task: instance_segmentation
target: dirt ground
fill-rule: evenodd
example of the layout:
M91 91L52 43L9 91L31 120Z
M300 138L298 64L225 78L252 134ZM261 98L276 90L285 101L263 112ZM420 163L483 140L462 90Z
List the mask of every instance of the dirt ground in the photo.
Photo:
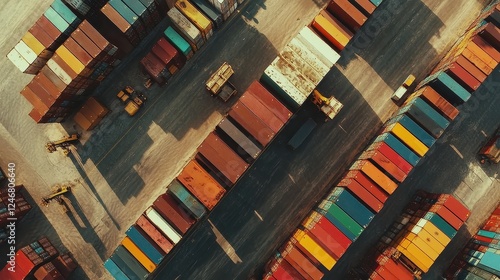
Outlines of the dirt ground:
M24 184L35 207L19 226L17 235L20 248L45 234L62 252L70 251L82 267L75 272L74 279L110 279L102 265L119 243L127 229L164 189L192 156L196 148L221 119L236 98L227 104L212 98L204 91L203 83L212 71L226 60L237 70L233 82L240 93L259 76L280 50L301 27L310 22L327 0L302 0L292 5L286 0L248 0L243 9L215 35L207 45L164 87L141 88L143 77L138 68L138 59L148 51L166 23L162 23L111 75L97 90L99 97L112 111L92 133L84 133L76 156L67 158L60 153L48 154L43 147L45 143L77 130L71 121L64 124L36 125L27 115L32 106L18 94L32 77L18 71L5 56L51 1L3 0L0 4L2 16L0 72L3 78L0 87L0 163L3 168L10 161L18 165L18 182ZM260 188L258 195L267 195L272 207L258 211L269 219L286 223L279 234L275 228L271 240L266 240L250 257L243 259L245 267L231 266L223 252L214 260L220 269L207 278L216 279L226 266L241 278L270 256L270 252L291 230L340 171L359 150L396 108L389 99L390 94L410 72L422 78L461 34L487 1L454 0L440 1L407 1L387 0L380 10L389 11L391 4L404 7L389 18L381 11L378 15L382 27L366 45L353 44L346 54L321 85L324 92L333 92L346 106L336 123L329 124L331 131L323 131L325 138L343 145L336 151L344 161L327 159L328 143L315 149L311 156L305 158L303 151L287 159L300 160L278 169L283 150L279 143L295 129L283 130L284 136L267 151L269 158L260 158L259 170L270 168L285 172L308 187L318 186L316 191L304 191L305 196L290 193L288 188ZM114 95L122 87L130 84L145 90L149 98L145 108L134 118L128 117ZM72 214L62 214L56 204L40 209L37 202L50 191L52 185L69 181L76 186L66 201ZM171 269L190 271L193 280L198 278L212 266L210 255L200 256L199 262L187 254L174 262L186 265ZM236 232L228 240L266 239L268 233L262 231L260 236ZM320 168L313 168L315 157L330 163L327 174ZM224 228L224 215L212 216L215 224ZM289 209L298 214L286 218L276 209ZM197 249L186 240L182 245L191 253ZM278 181L265 181L281 187L285 179ZM247 208L251 209L254 202L245 199ZM259 172L254 170L250 176L255 179ZM342 134L339 126L348 131L348 135ZM198 233L208 230L200 225ZM227 236L234 233L222 230ZM472 206L478 201L470 200ZM242 248L245 242L238 243Z

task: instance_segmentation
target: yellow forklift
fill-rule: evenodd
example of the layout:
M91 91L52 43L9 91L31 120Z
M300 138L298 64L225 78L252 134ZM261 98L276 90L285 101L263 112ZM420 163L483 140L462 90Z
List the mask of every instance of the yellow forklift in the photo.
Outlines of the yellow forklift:
M61 209L63 213L67 213L69 210L65 202L62 197L63 196L71 191L71 185L65 184L61 185L56 185L52 188L52 192L50 195L46 196L41 199L41 205L47 207L49 203L53 200L57 202L60 206L61 204Z
M318 108L326 117L325 122L334 118L340 111L343 107L343 104L339 102L336 98L332 96L332 97L328 98L322 95L319 91L315 89L313 92L312 97L312 101Z
M70 149L71 145L75 143L79 138L79 134L73 134L69 136L64 136L64 137L58 140L49 142L45 144L46 150L50 153L57 152L57 148L61 148L63 152L66 156L70 153Z
M135 90L131 87L127 85L124 89L118 92L117 97L119 99L125 104L125 108L124 109L130 116L134 116L139 110L142 105L143 105L147 98L141 93Z

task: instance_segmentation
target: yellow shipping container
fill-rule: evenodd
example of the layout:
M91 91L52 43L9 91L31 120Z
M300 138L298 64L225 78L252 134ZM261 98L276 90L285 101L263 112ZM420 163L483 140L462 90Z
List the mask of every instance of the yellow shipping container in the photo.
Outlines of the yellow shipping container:
M426 241L422 239L417 236L415 236L412 241L412 243L422 250L431 260L435 261L440 254L442 252L437 252L431 247L429 245Z
M326 18L320 14L315 17L313 22L313 26L320 31L337 49L341 50L348 44L350 39L340 30L335 26L329 22Z
M440 252L440 253L444 250L445 246L442 244L433 236L428 232L427 231L422 229L418 232L417 236L422 239L426 241L436 252Z
M396 123L396 124L389 126L393 128L387 130L390 131L398 138L403 142L412 150L418 155L421 157L425 155L429 149L429 148L418 139L399 123Z
M68 49L63 45L56 50L56 52L70 67L75 73L80 74L85 68L85 67Z
M191 4L188 0L179 0L175 3L175 7L194 24L201 33L204 39L207 40L213 33L213 29L211 21Z
M45 59L49 59L52 55L53 53L45 49L45 48L42 43L29 32L28 32L23 36L22 41L29 47L30 47L37 56Z
M429 271L427 270L429 269L425 267L427 266L416 256L412 254L414 253L406 249L400 250L400 252L414 264L420 269L425 272Z
M425 254L422 250L413 243L412 243L408 246L407 250L411 255L415 256L422 265L422 267L418 266L422 271L427 272L434 262L430 257Z
M447 246L451 240L448 236L447 236L439 229L430 222L423 220L426 222L423 222L423 230L427 231L430 235L434 237L438 242L444 246Z
M151 273L152 272L156 269L156 265L137 247L129 237L125 237L122 242L122 244L146 269L147 271Z
M293 236L296 241L301 245L308 250L308 252L316 258L323 266L329 270L331 270L336 263L336 260L331 256L323 249L313 240L301 230L297 230Z

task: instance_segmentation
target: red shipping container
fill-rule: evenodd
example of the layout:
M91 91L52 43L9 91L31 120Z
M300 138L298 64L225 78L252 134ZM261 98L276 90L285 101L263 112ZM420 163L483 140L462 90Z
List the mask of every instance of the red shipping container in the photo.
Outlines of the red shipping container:
M369 279L372 280L385 280L384 278L380 276L377 272L373 271L370 275Z
M257 98L247 92L246 92L240 97L239 101L250 110L261 120L271 129L276 133L280 131L284 124L277 116L263 105Z
M275 266L275 270L273 272L272 276L278 280L293 280L293 277L289 274L287 272L281 265L282 264L278 264Z
M384 204L389 195L366 175L359 171L349 171L344 178L347 179L353 179L357 181L359 183L373 195L380 201Z
M154 246L162 249L160 250L166 253L164 254L168 254L173 247L173 245L163 234L159 232L153 224L143 215L141 215L137 221L136 223L154 242L157 246Z
M458 83L464 87L464 88L470 92L472 92L476 90L481 84L481 82L476 79L463 68L460 65L456 64L452 64L444 71L448 74Z
M177 201L170 193L166 193L161 195L161 196L165 201L169 203L169 204L185 221L190 224L193 225L196 221Z
M494 243L494 239L482 236L476 235L475 236L474 234L473 239L489 244Z
M351 3L357 7L364 15L368 17L369 16L375 11L376 7L373 3L368 0L355 0L353 1L351 0Z
M344 254L346 250L339 242L337 242L331 234L326 231L319 225L316 225L311 228L305 231L307 235L319 244L322 248L328 252L330 256L334 257L337 261Z
M367 17L363 14L353 5L346 0L332 0L327 8L330 13L339 19L347 26L353 31L358 31L361 27L366 21Z
M384 142L379 142L371 145L368 149L368 151L377 151L384 155L385 156L392 162L402 171L407 175L413 168L414 167L403 158L400 155Z
M482 83L487 77L487 75L485 74L478 68L466 58L462 55L461 55L456 58L455 63L457 63L462 67L469 73Z
M370 160L392 177L392 178L401 183L402 182L406 179L406 174L402 170L398 168L398 166L385 156L381 153L377 151L366 151L358 158L361 159L368 159Z
M300 251L300 250L293 246L292 242L287 242L283 247L281 254L285 256L294 262L305 272L306 272L309 277L314 280L319 280L323 277L323 273L304 255ZM303 276L307 278L304 274Z
M229 112L229 116L239 124L263 146L265 147L271 141L275 134L275 133L247 108L239 101L231 108Z
M292 242L297 249L316 267L318 267L322 266L320 262L311 254L309 253L307 249L303 247L300 243L296 242L293 238L291 238Z
M390 271L393 275L397 275L398 279L399 280L412 280L414 279L412 273L406 269L407 268L402 265L397 263L393 260L391 258L387 258L387 262L383 266Z
M160 59L150 52L143 58L140 62L144 69L150 76L154 81L160 85L162 85L166 83L166 81L165 77L163 77L161 72L165 69L165 66Z
M482 37L497 50L500 49L500 29L496 27L493 23L487 23L486 25L481 28L482 29L479 33L481 37Z
M434 206L430 208L430 211L435 213L437 214L447 222L454 228L458 231L461 226L463 225L463 221L455 215L449 210L445 207L441 205L434 205Z
M382 208L383 207L383 203L378 200L377 198L361 185L356 181L353 179L343 179L338 185L339 187L343 187L348 189L353 193L359 198L368 206L374 211L378 213Z
M29 259L27 255L20 250L16 253L16 270L19 269L21 273L22 272L30 273L33 269L35 266L35 264Z
M37 21L36 24L40 26L50 37L52 39L57 43L53 46L55 48L64 40L62 39L68 36L63 34L57 29L57 27L50 22L43 14Z
M246 170L249 165L240 157L213 132L211 132L198 148L198 152L204 156L207 160L233 184L235 183Z
M352 243L352 241L325 217L323 216L322 215L316 225L318 225L321 227L332 236L334 236L336 241L344 248L347 249Z
M399 278L394 275L387 269L383 266L378 266L375 270L376 273L380 275L383 279L388 280L400 280L400 278Z
M177 68L181 68L184 66L185 62L184 56L180 55L180 54L177 49L164 38L160 38L157 43L165 51L172 57L173 61Z
M454 214L463 221L465 222L468 218L470 214L470 211L460 202L454 197L451 195L442 195L439 201L440 203L438 204L442 204L447 208Z
M293 114L278 100L258 81L254 81L247 90L248 93L253 95L256 97L271 111L285 124Z
M175 74L178 70L177 66L174 65L173 57L169 54L157 43L152 47L152 51L162 62L167 67L170 74Z
M300 274L301 278L309 280L310 279L311 279L307 273L307 272L304 271L288 254L283 256L283 253L282 255L283 257L286 262L288 263Z
M299 280L301 279L305 279L293 266L284 259L283 258L280 264L283 269L293 278L290 278L295 280L295 279Z
M192 224L188 222L180 215L175 210L161 195L153 204L154 209L158 211L162 216L182 234L185 234Z

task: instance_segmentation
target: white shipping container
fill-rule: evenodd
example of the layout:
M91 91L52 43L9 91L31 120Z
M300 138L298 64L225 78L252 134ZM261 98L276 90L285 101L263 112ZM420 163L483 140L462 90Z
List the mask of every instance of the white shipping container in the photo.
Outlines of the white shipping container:
M21 72L25 72L30 66L30 65L22 56L16 49L12 49L7 55L7 57Z
M32 64L37 58L37 56L35 52L27 45L21 40L15 47L15 48L23 57L29 64Z
M334 50L315 33L307 26L300 31L299 35L303 38L305 42L302 42L311 48L314 48L325 57L325 59L331 63L330 69L340 58L340 55Z
M182 33L193 43L198 47L200 41L201 41L201 45L199 46L203 45L203 40L200 32L182 13L175 7L174 7L168 11L168 15L171 20Z
M62 81L67 85L68 85L72 82L72 78L53 60L51 59L49 59L46 64Z
M209 0L209 1L217 10L223 14L224 14L229 11L229 4L227 0Z
M146 211L146 215L151 221L154 224L175 244L176 244L180 241L181 237L161 216L158 212L151 207L149 207Z
M305 61L289 47L285 46L284 50L280 53L280 57L290 63L294 68L299 70L302 74L304 76L315 86L317 86L323 78L324 76L319 73L311 66Z
M302 94L307 97L311 94L315 87L315 85L313 84L299 72L301 70L296 69L284 60L278 56L272 63L271 65L275 66Z
M326 65L312 52L303 44L298 40L298 39L294 38L286 45L289 47L304 60L307 61L310 66L311 66L319 73L324 77L330 71L330 67Z
M307 98L275 67L271 65L266 68L265 73L271 80L275 83L293 100L300 106L305 102Z

